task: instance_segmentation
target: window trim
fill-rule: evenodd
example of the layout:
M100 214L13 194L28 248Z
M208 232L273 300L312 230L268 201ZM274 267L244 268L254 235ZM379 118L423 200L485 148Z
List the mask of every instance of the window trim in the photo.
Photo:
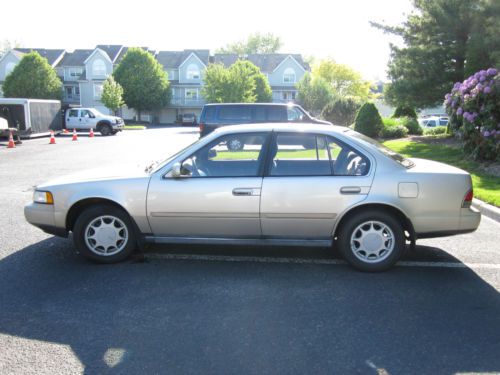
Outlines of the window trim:
M198 65L194 63L190 63L192 64L189 64L186 70L186 79L189 80L200 80L201 78L201 71ZM193 72L197 72L197 77L194 76ZM190 68L194 67L193 66L197 69L195 70Z
M106 64L103 59L98 58L92 62L92 76L102 77L107 75L107 71ZM98 62L101 62L104 69L102 74L98 73L96 73L96 71L95 67Z
M283 83L295 84L297 81L297 75L294 69L290 67L289 67L285 69L283 73ZM289 81L285 80L285 76L290 77L292 76L292 74L289 72L293 70L293 78L294 79ZM288 74L287 72L288 70Z
M184 93L184 98L187 100L194 100L198 101L199 99L199 89L197 88L185 88ZM196 98L188 97L187 94L188 92L192 92L195 91L196 93Z
M98 100L100 101L102 96L103 86L103 82L94 82L93 85L93 98L94 100ZM101 86L101 95L99 96L96 95L96 88L97 86Z

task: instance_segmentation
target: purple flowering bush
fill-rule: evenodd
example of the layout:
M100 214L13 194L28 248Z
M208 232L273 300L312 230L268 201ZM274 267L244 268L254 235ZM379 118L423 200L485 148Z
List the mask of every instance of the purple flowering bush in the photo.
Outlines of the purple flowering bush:
M464 151L471 154L475 159L500 160L500 74L497 69L491 68L487 70L482 70L469 77L463 82L457 82L450 93L445 95L445 108L451 119L450 128L462 137L464 144Z

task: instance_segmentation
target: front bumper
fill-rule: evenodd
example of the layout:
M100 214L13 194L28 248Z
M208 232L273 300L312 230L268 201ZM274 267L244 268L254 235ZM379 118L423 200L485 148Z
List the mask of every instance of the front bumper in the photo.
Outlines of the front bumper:
M121 124L113 124L112 126L113 130L120 131L122 131L124 128L124 123L119 123Z
M51 234L63 237L67 237L67 232L65 228L60 228L55 225L54 205L35 203L31 203L26 205L24 209L25 219L31 224L39 228L45 232Z

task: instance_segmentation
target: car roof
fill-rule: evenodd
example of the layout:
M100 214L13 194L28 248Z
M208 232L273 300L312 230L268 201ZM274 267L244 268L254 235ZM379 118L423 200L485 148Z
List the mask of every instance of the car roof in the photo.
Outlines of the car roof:
M351 129L346 127L334 125L307 123L257 123L253 124L231 125L218 128L212 133L222 134L231 133L244 133L248 132L271 131L305 132L328 132L343 133Z

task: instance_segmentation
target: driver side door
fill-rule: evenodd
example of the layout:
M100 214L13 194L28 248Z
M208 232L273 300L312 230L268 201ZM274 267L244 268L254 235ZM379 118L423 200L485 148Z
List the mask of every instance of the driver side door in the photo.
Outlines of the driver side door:
M244 144L242 150L230 151L227 146L230 136L220 137L182 161L181 176L173 177L172 172L162 175L154 176L151 180L148 192L147 205L147 214L154 235L162 237L192 237L257 238L261 236L261 230L259 212L265 147L268 137L268 133L237 134Z

